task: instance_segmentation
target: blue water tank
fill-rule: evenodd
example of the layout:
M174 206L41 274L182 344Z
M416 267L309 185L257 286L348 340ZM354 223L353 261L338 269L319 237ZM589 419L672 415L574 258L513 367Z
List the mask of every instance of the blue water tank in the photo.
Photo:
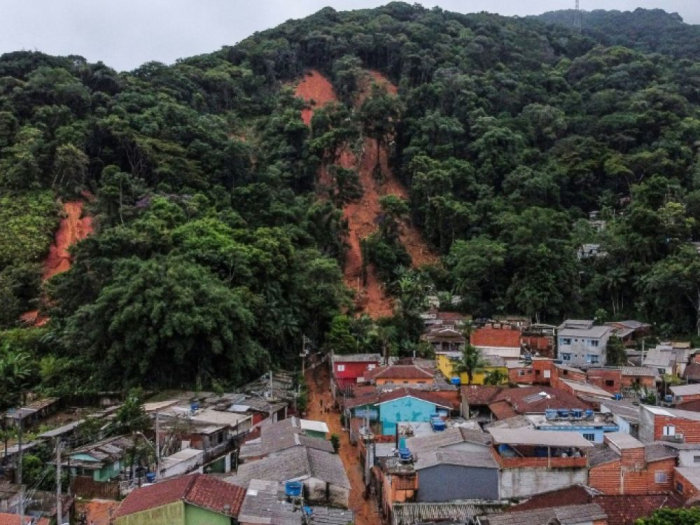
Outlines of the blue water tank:
M402 462L406 462L411 460L412 458L412 454L409 448L400 448L399 451L399 457Z
M435 432L441 432L445 430L446 428L446 422L439 418L431 420L432 427Z
M581 409L573 409L571 410L572 416L576 419L581 419L583 416L583 410Z
M451 384L457 386L459 386L461 383L461 381L459 377L452 377L451 380Z
M310 516L313 514L313 510L311 507L307 506L303 506L302 509L303 512L305 516Z
M673 400L673 396L671 395L665 395L664 400L666 401L664 402L671 403Z
M587 409L585 412L586 419L592 419L594 415L594 413L592 409Z
M448 417L449 413L449 411L445 409L441 409L437 412L439 413L439 417L444 420L445 419Z
M156 473L152 472L148 472L145 476L148 483L154 483L156 479Z
M199 402L195 401L193 402L192 402L190 406L192 414L193 413L195 413L199 408Z
M614 395L614 399L617 400L621 400L623 397L621 393L615 393Z
M548 420L552 420L556 419L557 415L557 410L553 409L545 409L545 418Z
M440 414L436 412L436 413L431 414L430 418L431 420L435 419L439 419L440 418Z
M301 496L303 486L301 482L297 481L285 481L285 495L289 497L293 497L295 498Z
M562 418L568 418L569 416L569 410L567 409L558 409L558 416Z

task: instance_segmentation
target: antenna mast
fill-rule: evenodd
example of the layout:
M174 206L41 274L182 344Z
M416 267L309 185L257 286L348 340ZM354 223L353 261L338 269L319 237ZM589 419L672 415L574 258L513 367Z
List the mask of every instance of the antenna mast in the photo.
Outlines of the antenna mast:
M575 0L575 2L574 23L573 24L575 29L580 33L582 30L582 14L580 8L580 0Z

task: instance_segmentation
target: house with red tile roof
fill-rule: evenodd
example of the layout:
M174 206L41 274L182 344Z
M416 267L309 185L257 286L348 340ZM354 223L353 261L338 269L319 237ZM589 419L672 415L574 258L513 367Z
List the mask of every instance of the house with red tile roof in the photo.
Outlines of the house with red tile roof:
M508 508L508 512L517 512L573 505L582 505L592 503L599 505L607 515L607 525L634 525L637 519L648 517L656 510L662 508L679 508L683 506L683 499L678 495L672 492L666 492L642 495L605 495L589 487L580 485L575 485L567 488L536 495L524 502Z
M203 523L214 525L230 525L231 519L238 517L246 492L244 488L224 481L216 477L200 474L192 474L134 490L121 503L115 514L115 525L133 525L145 523L152 525L193 525Z
M494 396L488 407L495 419L501 420L520 415L535 413L544 413L546 409L587 409L592 408L589 404L568 392L557 388L542 386L532 386L503 389Z

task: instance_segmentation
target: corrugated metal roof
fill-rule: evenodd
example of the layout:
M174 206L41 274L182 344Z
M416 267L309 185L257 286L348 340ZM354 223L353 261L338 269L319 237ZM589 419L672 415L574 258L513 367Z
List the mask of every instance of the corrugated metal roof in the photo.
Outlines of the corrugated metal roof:
M503 504L492 502L467 501L463 502L437 503L394 503L393 508L393 525L415 525L438 522L467 523L480 515L491 514L499 512L504 508Z

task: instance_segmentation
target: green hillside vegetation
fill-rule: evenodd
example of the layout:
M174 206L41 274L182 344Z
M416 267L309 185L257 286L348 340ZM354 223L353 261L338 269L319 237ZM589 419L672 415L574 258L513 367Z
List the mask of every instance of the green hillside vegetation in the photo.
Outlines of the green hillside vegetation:
M654 322L660 334L700 332L700 259L690 241L700 241L700 65L691 59L697 29L677 21L676 37L651 47L627 16L617 21L621 42L608 42L597 30L579 34L562 25L486 14L465 15L393 2L382 8L341 13L327 8L306 19L286 23L210 54L183 59L171 66L151 62L125 74L75 56L53 57L30 51L0 56L0 192L28 205L0 209L30 227L22 241L0 239L15 251L2 253L1 273L19 271L47 249L46 225L35 217L50 217L44 195L74 197L86 189L97 197L86 209L95 217L96 233L75 247L73 268L47 283L49 324L25 351L43 365L31 373L33 382L50 392L102 390L133 385L163 386L235 384L269 366L293 366L306 333L319 349L356 335L357 350L408 352L417 347L425 290L448 290L463 297L462 309L476 316L516 313L555 323L565 316L613 319L633 317ZM344 223L340 205L358 195L353 172L342 172L333 199L319 198L314 184L321 162L333 163L339 144L356 144L363 134L377 137L390 148L392 168L411 191L408 206L386 200L383 226L365 245L397 299L397 316L381 322L342 319L352 304L342 281ZM343 102L317 111L310 129L299 118L303 105L289 86L312 67L330 78ZM396 239L395 218L406 213L443 258L441 265L413 272L391 266L407 264L405 250ZM358 111L351 108L366 68L379 70L400 88L397 101L376 91ZM38 298L33 274L21 275L12 286L0 285L0 292L26 305L28 288ZM576 252L583 243L598 244L605 256L579 259ZM587 220L593 210L608 223L600 233ZM668 20L666 13L642 12L650 20ZM5 329L17 325L14 316L0 319Z

